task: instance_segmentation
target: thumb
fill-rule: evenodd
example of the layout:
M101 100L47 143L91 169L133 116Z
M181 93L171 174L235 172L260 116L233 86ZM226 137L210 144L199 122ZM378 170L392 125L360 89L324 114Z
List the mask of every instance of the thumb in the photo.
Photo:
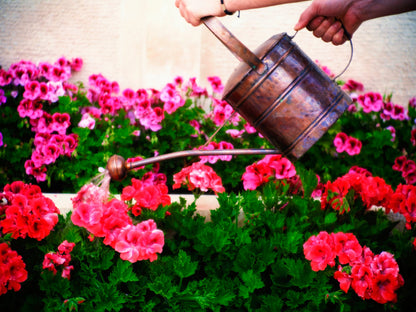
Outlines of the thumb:
M294 31L298 31L302 29L307 26L312 19L318 16L318 15L315 9L314 9L312 6L312 5L305 9L305 10L301 15L297 23L294 27Z

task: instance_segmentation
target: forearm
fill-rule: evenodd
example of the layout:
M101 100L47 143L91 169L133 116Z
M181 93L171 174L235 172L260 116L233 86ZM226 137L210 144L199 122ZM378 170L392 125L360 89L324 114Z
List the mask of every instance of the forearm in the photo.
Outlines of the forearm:
M398 14L411 11L416 9L416 0L363 0L359 1L359 5L358 9L360 9L362 21L364 21L376 18L385 16Z

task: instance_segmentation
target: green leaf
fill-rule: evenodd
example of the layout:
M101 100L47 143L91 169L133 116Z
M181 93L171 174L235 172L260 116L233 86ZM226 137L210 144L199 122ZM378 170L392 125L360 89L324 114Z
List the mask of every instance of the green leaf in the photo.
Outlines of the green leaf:
M180 250L177 257L175 258L173 266L174 268L175 273L181 278L186 278L194 274L198 266L198 262L194 261L191 261L191 257L187 255L186 251Z
M152 282L148 284L148 288L153 292L158 295L160 295L168 300L172 299L179 290L179 286L173 284L172 281L172 277L167 275L160 275L156 277L155 277L153 281Z
M304 239L303 234L299 231L289 231L286 233L276 233L273 239L279 251L283 252L285 254L296 254L304 243Z
M300 177L304 191L304 196L305 198L309 198L317 186L318 184L318 180L316 176L316 173L311 170L307 170L301 166L300 164L296 166L296 171L297 173Z
M249 298L250 294L256 290L257 289L263 288L265 286L261 278L260 274L255 274L252 269L247 271L242 273L241 276L241 280L242 280L244 284L240 286L239 291L239 295L246 299Z
M123 260L119 258L109 277L109 281L112 283L116 285L120 283L135 282L139 280L137 276L133 271L133 264L128 261Z
M310 264L304 260L288 258L283 260L286 271L287 269L287 274L291 276L290 284L297 287L301 288L309 287L312 281L315 274L310 268Z
M205 245L207 247L213 247L216 252L220 252L226 245L230 244L230 234L223 228L214 227L216 226L212 223L208 223L204 230L198 233L197 236L201 244Z
M335 223L337 220L337 213L333 212L331 212L325 215L324 223L325 225L329 225Z

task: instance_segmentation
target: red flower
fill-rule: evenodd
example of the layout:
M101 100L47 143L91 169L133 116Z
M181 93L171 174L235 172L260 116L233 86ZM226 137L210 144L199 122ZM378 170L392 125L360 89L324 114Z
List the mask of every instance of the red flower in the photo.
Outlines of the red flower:
M359 296L364 299L369 299L371 296L371 290L373 283L373 273L368 265L358 264L352 267L351 271L351 275L353 279L351 285L354 290L357 294Z
M135 205L131 208L133 215L137 216L140 215L142 208L146 208L155 211L160 205L165 206L170 204L171 202L170 196L168 194L168 187L163 183L167 181L162 181L158 178L159 174L151 174L153 175L149 178L147 174L143 177L144 181L138 179L132 178L132 185L124 187L122 192L121 199L125 201L135 200Z
M412 185L403 185L399 184L396 190L392 195L386 207L386 212L391 210L396 213L399 212L406 218L406 228L411 229L412 223L416 222L416 186Z
M27 279L28 273L25 268L26 265L23 261L21 256L17 254L17 252L10 249L10 247L5 243L1 243L0 246L0 295L7 293L8 289L9 290L19 291L21 287L21 283Z
M361 256L362 252L362 248L354 234L350 233L344 233L340 232L338 233L332 234L334 241L334 250L339 260L340 264L345 264L353 262L357 260Z
M349 173L331 182L327 182L321 200L321 206L323 210L327 205L331 205L335 210L339 210L342 214L345 211L349 211L349 204L345 201L345 197L351 189L355 191L355 195L360 197L368 209L375 205L378 206L385 206L387 214L389 212L391 199L394 193L390 185L386 184L383 178L368 176L367 173Z
M10 233L14 239L20 237L24 238L27 236L34 238L40 241L49 234L58 221L58 215L59 211L56 207L52 200L43 196L40 191L39 187L26 184L19 181L5 186L3 196L7 199L7 203L3 209L6 217L0 221L0 226L5 234Z
M321 232L316 236L312 236L303 244L305 258L311 261L311 266L313 271L325 270L327 265L334 266L335 262L334 242L332 236L325 232Z
M348 273L342 271L343 267L339 266L337 271L335 271L334 276L335 280L336 278L340 284L340 287L346 294L351 286L352 278Z
M60 268L62 267L62 271L61 275L63 278L70 279L70 272L74 267L69 265L71 258L70 252L71 253L76 243L70 243L65 240L58 247L58 252L52 252L45 254L43 264L42 263L43 268L53 272L54 276L57 272L57 267Z
M345 267L338 265L338 270L334 273L334 277L340 284L340 288L347 293L350 287L363 299L372 299L379 303L396 302L397 300L396 290L404 284L403 278L399 273L399 266L391 253L383 252L375 256L368 247L361 247L355 236L351 233L332 233L331 235L326 232L321 232L316 236L311 237L304 243L304 250L305 258L311 261L312 270L316 271L325 269L328 263L332 266L334 257L338 256L339 263L349 265Z
M261 160L247 167L245 172L242 177L244 189L249 190L254 190L258 187L266 183L273 177L278 180L287 179L296 179L296 171L295 167L288 159L283 157L280 155L267 155ZM296 180L295 180L293 184L296 185Z
M379 303L384 304L388 302L397 302L397 297L396 290L404 284L403 278L399 275L387 274L377 274L374 278L373 282L372 287L371 299Z

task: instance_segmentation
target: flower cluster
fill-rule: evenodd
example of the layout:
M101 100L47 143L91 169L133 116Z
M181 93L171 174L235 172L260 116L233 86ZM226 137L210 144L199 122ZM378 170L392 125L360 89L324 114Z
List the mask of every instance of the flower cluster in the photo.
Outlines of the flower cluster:
M402 214L406 220L406 227L409 231L411 229L413 224L416 223L416 186L412 185L403 185L399 184L394 193L391 197L387 207L387 209L393 211L393 212Z
M219 149L223 150L230 149L230 150L235 148L234 147L231 143L224 141L222 141L218 143L214 142L211 142L206 146L198 148L201 150L219 150ZM200 156L200 162L203 163L207 163L213 164L217 162L218 160L225 161L231 161L232 159L232 155L225 155L217 156L211 155L213 156Z
M190 80L189 84L183 84L183 79L180 77L175 78L173 83L166 84L161 91L153 89L148 90L144 89L139 89L135 91L129 88L125 89L120 93L120 89L118 83L114 81L112 82L100 74L89 76L89 87L87 97L91 103L98 103L99 109L93 106L82 109L83 116L79 126L82 127L94 128L94 118L98 119L105 115L115 116L121 110L125 110L132 125L153 131L157 131L162 128L161 123L165 117L164 113L170 114L174 113L177 109L185 104L185 100L183 94L187 92L189 87L196 88L194 81Z
M30 160L25 161L25 170L28 175L33 175L38 182L46 180L46 165L53 163L62 155L70 157L77 147L78 136L75 134L55 134L38 132L35 136L34 143L35 147Z
M220 100L214 98L213 101L213 111L206 116L213 119L215 126L221 126L223 125L225 121L230 120L231 124L236 125L239 123L241 117L237 114L235 112L231 105L229 105L226 101Z
M350 136L342 132L341 132L336 135L336 136L333 142L335 146L338 153L347 152L350 156L357 155L360 153L362 146L362 142L357 139Z
M74 224L85 228L96 237L104 237L104 244L108 245L115 249L123 260L127 260L133 263L140 260L148 260L153 261L157 259L157 253L161 253L164 243L164 235L162 231L157 229L154 220L147 220L134 225L132 220L128 214L128 205L124 202L117 199L108 200L108 190L104 187L99 187L93 184L87 184L81 189L73 200L73 212L71 219Z
M13 239L20 238L26 238L26 235L39 241L48 236L51 231L57 223L59 211L51 199L44 197L39 186L35 185L25 184L21 181L17 181L6 185L3 192L0 196L6 203L0 206L0 216L2 216L0 223L0 227L4 234L10 233Z
M50 252L45 254L43 264L42 263L43 268L53 272L54 276L57 272L57 267L62 269L61 275L63 278L70 279L70 272L74 267L69 264L71 260L71 253L76 243L70 243L65 239L58 247L58 252Z
M7 243L0 243L0 295L5 294L9 290L19 291L21 287L21 283L25 281L28 277L28 273L25 268L26 266L21 257L18 253L10 248Z
M357 97L357 102L362 106L364 113L376 112L380 112L380 116L383 120L387 120L391 119L396 120L400 120L402 121L408 119L408 116L403 106L394 104L394 103L384 101L382 96L380 93L372 92L367 92L369 93L362 94Z
M396 158L394 163L392 167L394 170L402 172L402 176L405 180L407 184L412 184L416 183L416 163L412 160L403 155Z
M171 204L171 199L168 193L168 189L165 183L166 181L166 176L161 174L164 178L158 179L149 178L145 175L141 180L133 178L131 179L132 184L123 188L121 198L124 201L129 201L134 200L134 205L129 208L134 216L139 216L143 208L146 208L155 211L160 205L165 206Z
M173 179L175 184L171 187L174 189L180 188L182 184L188 186L188 190L192 191L197 188L204 192L211 190L217 193L221 193L225 191L225 190L222 184L222 180L215 172L212 168L200 162L192 163L192 165L184 168L178 173L174 174Z
M35 140L35 149L32 154L31 159L26 161L25 165L26 173L35 177L38 182L46 180L46 165L53 163L61 155L71 156L77 145L77 137L72 135L66 136L67 129L70 125L70 117L68 113L61 113L57 112L51 115L47 111L43 109L45 104L49 106L53 103L57 102L60 96L69 95L77 91L77 87L67 82L70 77L73 70L78 71L82 68L82 59L77 58L70 61L63 57L53 64L42 62L37 66L33 62L23 61L18 63L12 64L8 70L0 69L0 86L9 88L13 97L19 96L20 87L24 89L20 102L17 108L20 118L28 118L33 131L36 135L45 136L44 140ZM49 138L56 135L56 138Z
M271 179L274 178L278 180L294 178L296 175L296 170L294 165L286 158L279 155L266 155L263 159L247 167L242 177L244 189L247 190L254 190L258 187L266 183Z
M325 270L328 265L332 267L335 266L335 260L337 256L340 264L334 274L334 278L338 280L341 288L344 292L348 292L350 287L363 299L371 299L379 303L396 302L397 298L396 290L404 284L403 277L399 274L399 266L391 253L384 251L376 255L366 246L362 247L353 233L329 233L322 231L318 235L310 237L303 245L305 258L311 261L312 270L316 271Z
M341 214L350 210L349 204L345 197L351 189L352 191L353 189L355 197L360 197L365 206L369 209L374 206L381 206L386 208L386 213L389 213L389 202L393 192L392 188L382 178L371 176L369 172L366 171L362 172L352 171L337 179L333 182L329 181L324 185L324 190L321 199L321 206L323 210L328 205L334 209L339 211Z

